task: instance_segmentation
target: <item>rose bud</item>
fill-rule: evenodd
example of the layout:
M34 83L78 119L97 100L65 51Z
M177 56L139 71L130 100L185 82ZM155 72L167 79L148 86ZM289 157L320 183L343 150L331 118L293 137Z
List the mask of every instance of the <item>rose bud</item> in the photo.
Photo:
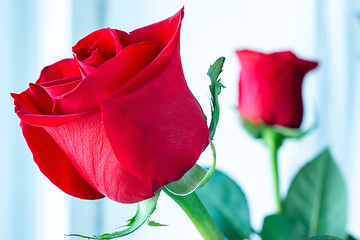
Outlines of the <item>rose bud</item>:
M205 117L201 107L187 86L183 72L180 57L180 28L184 13L182 9L175 15L163 21L136 30L129 33L109 28L95 31L78 42L73 48L74 59L64 59L43 69L38 80L22 93L12 95L15 100L15 111L21 120L20 124L26 141L41 172L63 191L75 197L86 199L98 199L105 196L115 201L126 203L134 203L153 197L155 192L168 183L180 179L188 170L192 168L209 142L209 133Z
M236 51L241 66L241 70L239 80L239 91L238 108L243 119L248 121L256 127L262 124L269 126L277 125L289 128L299 128L302 122L303 114L302 89L301 91L303 79L306 73L317 67L318 63L301 59L289 51L266 54L249 50Z

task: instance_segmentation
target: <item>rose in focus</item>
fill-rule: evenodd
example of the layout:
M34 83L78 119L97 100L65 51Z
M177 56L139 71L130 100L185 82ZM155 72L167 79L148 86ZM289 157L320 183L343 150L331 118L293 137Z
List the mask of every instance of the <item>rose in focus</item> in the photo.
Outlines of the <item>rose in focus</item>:
M299 128L301 124L303 116L302 87L303 78L307 72L317 67L318 63L301 59L289 51L268 54L247 50L236 51L241 66L241 70L239 80L239 91L238 108L243 118L256 126L264 123L269 126L276 125L292 128Z
M183 73L180 57L180 34L181 22L184 14L182 9L175 15L163 21L133 31L129 33L109 28L96 31L82 39L73 47L74 59L65 59L44 68L35 84L30 83L29 88L20 94L11 94L15 100L15 111L21 120L20 124L27 143L40 170L53 183L65 192L73 196L85 199L97 199L105 196L122 203L132 203L153 197L155 192L168 183L180 179L196 162L202 152L208 146L209 134L205 117L201 107L188 88Z

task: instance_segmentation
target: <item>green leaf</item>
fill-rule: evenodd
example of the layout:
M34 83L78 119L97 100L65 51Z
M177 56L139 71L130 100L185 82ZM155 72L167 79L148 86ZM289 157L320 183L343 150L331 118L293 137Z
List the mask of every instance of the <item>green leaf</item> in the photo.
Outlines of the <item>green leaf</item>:
M314 160L307 164L302 168L294 179L289 189L284 205L284 211L288 216L298 223L302 225L305 230L301 237L302 239L319 235L330 235L342 238L346 237L347 205L347 195L345 183L340 171L332 157L328 149L326 149L318 156Z
M196 191L205 206L221 231L230 240L247 239L251 231L249 211L247 201L243 192L239 186L235 182L222 172L216 170L209 182L202 188Z
M351 235L348 235L346 239L349 240L356 240L356 238Z
M193 165L195 166L189 170L180 180L173 182L170 183L165 186L166 189L173 194L180 196L184 196L188 195L196 190L200 188L207 183L213 174L215 170L216 162L216 151L214 146L212 142L210 142L210 144L213 154L213 163L211 167L208 171L204 168L197 164Z
M269 216L268 216L264 219L263 228L261 234L260 234L263 240L299 240L303 240L304 239L300 237L304 231L303 226L292 220L290 217L283 213L279 214L277 214Z
M113 239L122 237L130 234L135 231L147 221L154 211L155 211L158 198L160 194L160 191L156 191L154 198L148 199L138 203L138 206L137 211L134 217L128 221L128 224L122 227L127 227L126 229L119 231L114 232L112 233L108 233L98 236L86 236L78 234L70 234L66 236L73 236L85 238L90 239Z
M221 89L226 87L221 83L221 79L218 79L223 67L225 59L225 57L221 57L216 60L214 64L210 66L210 67L207 74L209 77L211 81L210 89L211 95L211 120L209 128L210 136L210 140L213 140L216 130L219 119L220 109L219 105L218 96L221 92Z
M327 236L323 235L325 236L317 236L309 238L307 239L310 240L342 240L342 239L332 236Z

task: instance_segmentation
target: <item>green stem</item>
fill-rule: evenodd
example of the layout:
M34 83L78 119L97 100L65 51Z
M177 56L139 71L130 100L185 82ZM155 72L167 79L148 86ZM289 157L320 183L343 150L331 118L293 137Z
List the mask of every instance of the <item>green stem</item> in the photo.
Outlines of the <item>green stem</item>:
M280 212L282 207L281 206L280 192L279 175L278 167L277 154L277 149L275 148L271 148L270 151L271 157L271 161L273 177L275 193L276 202L278 211Z
M268 128L263 130L263 139L266 145L269 149L270 153L272 170L273 180L274 185L275 199L277 207L277 211L280 212L282 211L282 206L280 194L280 183L279 179L278 160L278 150L282 144L283 140L283 137L274 131L270 128Z
M164 188L163 187L164 192L172 198L183 210L188 216L199 232L205 240L224 240L223 236L216 224L199 198L195 192L185 196L179 196L171 193Z

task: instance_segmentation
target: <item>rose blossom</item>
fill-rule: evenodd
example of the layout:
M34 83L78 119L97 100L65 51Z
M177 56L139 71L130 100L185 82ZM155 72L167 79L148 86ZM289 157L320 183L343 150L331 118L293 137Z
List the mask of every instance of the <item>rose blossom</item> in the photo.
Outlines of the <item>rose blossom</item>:
M109 28L95 31L78 42L73 48L74 58L62 60L43 69L39 79L24 92L12 95L15 100L15 110L21 121L20 125L27 143L40 170L53 183L65 192L73 196L85 199L97 199L105 196L118 202L132 203L153 197L155 192L167 183L180 179L196 162L203 150L208 146L209 134L204 114L200 106L188 88L184 76L181 63L179 46L181 22L184 14L182 9L175 15L163 21L136 30L129 33Z
M249 50L235 51L241 64L241 70L239 80L239 91L238 108L243 118L251 122L255 125L262 123L269 125L279 125L291 128L299 128L302 121L303 113L302 90L301 90L303 79L306 73L317 67L318 63L301 59L297 57L290 51L278 52L266 54Z

